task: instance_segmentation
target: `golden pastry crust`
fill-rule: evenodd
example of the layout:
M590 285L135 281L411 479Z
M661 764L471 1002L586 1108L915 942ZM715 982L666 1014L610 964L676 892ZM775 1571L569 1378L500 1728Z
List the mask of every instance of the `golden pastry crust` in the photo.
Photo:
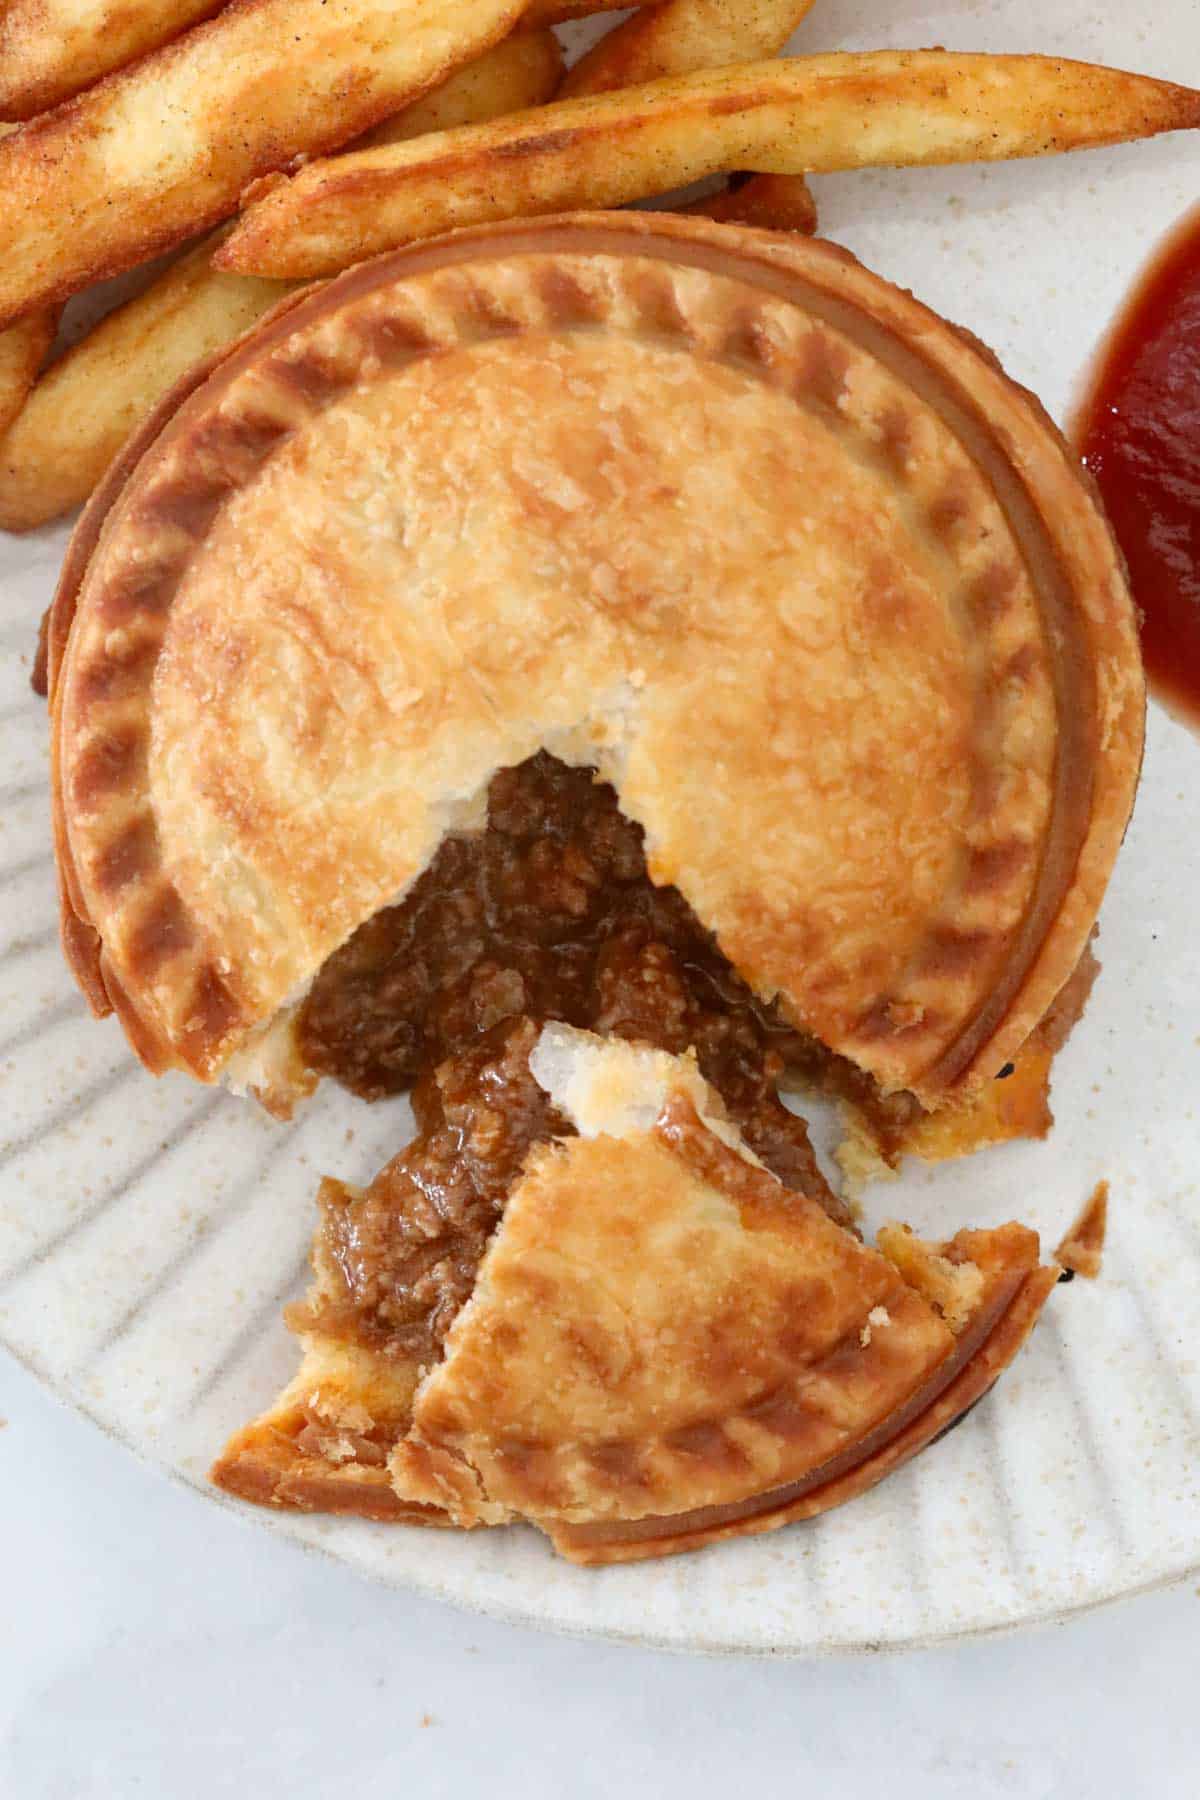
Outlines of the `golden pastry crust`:
M739 1516L714 1516L712 1512L643 1522L632 1528L554 1526L550 1533L556 1551L578 1564L595 1565L642 1560L693 1551L735 1536L756 1535L830 1511L868 1491L949 1428L983 1397L1023 1346L1059 1278L1059 1269L1050 1266L1031 1270L1013 1289L1006 1285L996 1293L995 1310L978 1322L978 1331L960 1343L943 1370L947 1384L932 1398L923 1396L912 1417L870 1453L844 1470L829 1466L773 1496L763 1496L751 1513L742 1508Z
M678 886L750 984L880 1081L936 1104L993 1076L1044 1014L1084 947L1127 819L1140 761L1144 698L1131 603L1116 547L1077 464L1038 407L968 339L831 247L661 215L593 215L468 233L381 259L290 305L166 407L85 516L57 598L50 636L56 824L68 951L93 1004L115 1007L142 1058L212 1079L249 1051L357 925L406 889L497 769L546 746L600 767L646 832L652 876Z
M481 1269L473 1297L450 1330L444 1361L430 1372L414 1398L413 1429L392 1454L393 1482L403 1495L443 1505L462 1526L520 1515L545 1527L632 1521L748 1505L807 1478L907 1423L917 1396L923 1409L939 1370L954 1366L957 1335L995 1312L1037 1263L1037 1236L1013 1226L998 1253L988 1233L979 1239L997 1266L972 1265L975 1297L953 1325L890 1260L833 1224L816 1203L783 1188L702 1127L688 1098L675 1095L652 1134L632 1140L572 1138L531 1160Z
M387 1471L387 1453L408 1428L419 1369L313 1333L304 1333L301 1369L270 1410L234 1436L209 1474L215 1484L238 1498L281 1509L344 1514L388 1521L448 1525L444 1511L407 1501L397 1493Z

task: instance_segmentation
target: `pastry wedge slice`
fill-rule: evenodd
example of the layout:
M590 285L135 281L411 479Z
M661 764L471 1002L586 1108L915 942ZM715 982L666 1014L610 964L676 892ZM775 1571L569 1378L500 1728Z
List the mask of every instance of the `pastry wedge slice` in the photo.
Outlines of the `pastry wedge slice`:
M363 1191L325 1183L312 1294L289 1320L305 1343L301 1371L272 1408L232 1440L212 1473L224 1489L267 1504L468 1527L527 1521L546 1533L557 1551L580 1564L628 1561L677 1552L817 1514L864 1491L940 1433L983 1394L1025 1341L1060 1271L1040 1266L1037 1235L1016 1223L927 1245L900 1226L886 1226L872 1249L806 1194L784 1186L750 1152L691 1059L558 1026L518 1022L439 1070L417 1101L420 1136Z

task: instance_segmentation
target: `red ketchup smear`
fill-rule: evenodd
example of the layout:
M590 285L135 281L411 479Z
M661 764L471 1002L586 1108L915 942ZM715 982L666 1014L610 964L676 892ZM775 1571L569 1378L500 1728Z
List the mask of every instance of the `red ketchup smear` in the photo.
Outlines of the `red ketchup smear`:
M1142 647L1148 677L1157 695L1174 711L1200 724L1200 214L1197 210L1176 228L1134 289L1109 338L1087 397L1078 412L1074 436L1083 458L1094 475L1129 566L1133 592L1142 613Z

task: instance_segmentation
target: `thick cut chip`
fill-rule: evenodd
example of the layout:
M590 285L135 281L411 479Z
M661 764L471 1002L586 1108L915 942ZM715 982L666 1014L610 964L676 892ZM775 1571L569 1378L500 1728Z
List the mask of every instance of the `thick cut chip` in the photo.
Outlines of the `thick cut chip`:
M80 92L102 77L167 42L218 11L222 0L7 0L0 12L0 116L14 120L31 118Z
M6 432L22 411L55 335L58 311L51 309L18 321L0 331L0 433Z
M561 78L563 59L561 44L549 27L516 32L458 70L423 97L363 135L361 147L412 140L428 134L489 121L540 105L552 96Z
M245 184L301 155L335 150L499 40L521 16L521 0L235 0L216 17L0 141L0 325L184 241L228 216ZM287 45L286 79L280 76L280 44Z
M673 0L625 20L576 63L558 92L561 99L605 92L654 80L766 57L781 49L812 4L812 0ZM752 176L709 200L694 202L686 208L712 218L769 229L794 230L812 235L817 229L816 205L803 174Z
M1195 126L1200 122L1200 94L1175 84L1076 62L1043 57L888 51L761 62L558 103L527 117L309 165L289 180L279 175L249 191L250 210L221 253L225 267L284 276L328 275L379 251L469 224L640 200L728 170L803 174L880 165L944 164L1047 155Z
M574 65L559 90L562 98L601 93L673 76L767 58L779 51L811 8L814 0L670 0L636 13L606 35Z
M707 217L719 221L778 231L793 231L812 236L818 228L818 216L815 198L803 176L757 176L729 184L716 194L692 201L681 207L683 212Z

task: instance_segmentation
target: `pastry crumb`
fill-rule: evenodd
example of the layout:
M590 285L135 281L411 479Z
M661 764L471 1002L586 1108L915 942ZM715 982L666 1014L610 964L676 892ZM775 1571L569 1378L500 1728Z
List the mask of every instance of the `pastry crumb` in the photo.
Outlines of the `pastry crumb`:
M1055 1252L1055 1260L1065 1269L1088 1280L1096 1280L1101 1273L1107 1226L1109 1183L1104 1180L1097 1184L1080 1214L1065 1236Z
M891 1318L887 1308L880 1304L872 1308L860 1333L860 1345L865 1348L869 1345L872 1339L873 1330L891 1324Z

